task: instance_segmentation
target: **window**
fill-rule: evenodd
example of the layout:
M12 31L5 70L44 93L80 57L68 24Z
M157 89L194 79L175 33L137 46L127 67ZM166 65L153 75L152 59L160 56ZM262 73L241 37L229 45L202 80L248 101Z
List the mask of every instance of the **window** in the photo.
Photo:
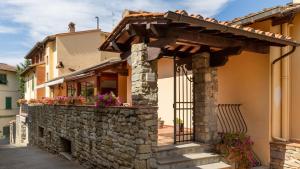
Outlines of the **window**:
M101 76L100 85L101 94L104 94L112 92L117 95L118 95L118 88L117 90L118 86L117 87L118 83L118 75L116 74L104 74Z
M0 74L0 84L2 84L6 85L7 83L7 75L5 74Z
M68 84L67 87L67 96L75 96L76 92L76 88L75 88L74 84Z
M12 109L12 98L10 97L6 97L6 107L7 111L8 109Z
M94 99L94 87L93 83L89 82L81 82L80 85L80 95L86 98L87 103L93 103Z

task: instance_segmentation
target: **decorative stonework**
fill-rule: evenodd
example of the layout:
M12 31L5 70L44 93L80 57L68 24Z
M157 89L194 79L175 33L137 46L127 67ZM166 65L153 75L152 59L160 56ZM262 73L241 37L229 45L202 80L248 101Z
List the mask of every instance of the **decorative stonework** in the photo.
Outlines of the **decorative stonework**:
M300 167L300 144L294 143L273 142L272 142L270 144L270 151L271 157L270 168L273 169L299 169Z
M217 73L217 69L209 66L209 61L210 53L204 52L193 56L193 62L192 62L194 82L194 94L195 99L194 103L195 109L195 115L194 119L195 127L195 140L206 143L213 143L217 141L217 98L218 88Z
M136 105L140 106L144 105L151 106L157 106L158 95L157 78L157 61L147 61L147 46L144 42L139 44L133 44L131 48L131 52L132 70L132 103L135 107Z
M53 153L58 153L66 151L65 143L70 141L71 153L72 157L88 168L132 169L157 169L156 162L157 128L156 116L157 108L127 108L121 107L97 109L93 107L63 106L34 106L29 108L29 141L31 145L36 145L43 149Z

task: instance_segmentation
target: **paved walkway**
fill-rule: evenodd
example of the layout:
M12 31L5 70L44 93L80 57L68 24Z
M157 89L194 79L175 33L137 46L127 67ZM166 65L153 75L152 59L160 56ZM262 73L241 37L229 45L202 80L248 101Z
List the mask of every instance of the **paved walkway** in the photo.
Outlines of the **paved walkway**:
M56 155L51 154L37 148L31 147L17 147L9 145L6 145L0 144L0 169L84 169L83 167L78 164L77 163L66 160Z

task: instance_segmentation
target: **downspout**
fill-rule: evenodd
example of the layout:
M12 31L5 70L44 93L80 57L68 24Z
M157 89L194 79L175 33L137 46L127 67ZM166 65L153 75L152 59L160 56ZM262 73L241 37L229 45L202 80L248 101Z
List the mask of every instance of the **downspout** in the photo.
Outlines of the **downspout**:
M283 55L282 54L282 47L281 50L281 57L278 58L273 61L272 60L271 71L271 82L273 83L273 66L278 62L295 52L296 48L296 46L293 46L292 50L287 53ZM271 106L272 110L271 111L271 125L272 129L271 131L272 131L271 135L272 139L276 141L280 141L287 142L288 140L284 138L282 138L282 126L283 128L282 123L282 117L281 120L281 135L280 137L274 136L273 129L273 106ZM274 104L273 101L273 94L274 96L273 90L274 92L273 88L273 84L272 85L272 93L271 91L272 104ZM282 116L282 111L281 113L281 118ZM282 99L282 96L281 97Z

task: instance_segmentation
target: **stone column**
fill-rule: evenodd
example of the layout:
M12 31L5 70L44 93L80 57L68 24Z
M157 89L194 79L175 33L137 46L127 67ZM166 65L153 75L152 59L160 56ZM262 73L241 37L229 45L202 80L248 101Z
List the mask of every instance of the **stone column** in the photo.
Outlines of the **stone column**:
M217 134L217 96L218 88L217 73L217 69L209 66L210 53L206 52L202 52L204 53L197 54L193 56L193 63L194 89L194 97L195 115L194 119L195 127L195 140L200 142L207 143L216 143L218 135Z
M150 61L152 62L147 61L147 45L143 43L139 43L141 44L136 44L132 45L131 51L132 73L132 102L133 106L157 106L158 95L157 78L157 61Z
M132 45L131 51L132 71L132 103L134 107L137 107L136 113L138 116L137 122L139 127L140 132L138 133L135 141L136 145L136 155L134 165L134 169L156 169L157 167L156 159L157 137L157 121L158 117L157 112L158 92L157 81L157 61L147 61L147 45L143 43Z

